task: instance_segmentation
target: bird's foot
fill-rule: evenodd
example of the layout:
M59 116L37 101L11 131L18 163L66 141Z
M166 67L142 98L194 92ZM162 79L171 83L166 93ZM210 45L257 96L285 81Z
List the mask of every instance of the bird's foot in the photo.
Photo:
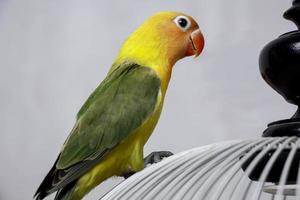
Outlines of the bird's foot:
M168 151L156 151L158 152L153 152L149 154L149 155L145 157L147 158L144 158L144 165L146 168L148 164L149 165L160 162L162 159L173 155L173 153ZM137 172L130 171L130 172L125 173L127 174L121 175L126 179L128 178Z
M137 172L129 172L125 174L122 176L126 179L130 177L131 176Z
M144 165L146 168L148 164L149 165L160 162L162 159L173 155L173 153L168 151L156 151L158 152L153 152L148 155L144 160Z

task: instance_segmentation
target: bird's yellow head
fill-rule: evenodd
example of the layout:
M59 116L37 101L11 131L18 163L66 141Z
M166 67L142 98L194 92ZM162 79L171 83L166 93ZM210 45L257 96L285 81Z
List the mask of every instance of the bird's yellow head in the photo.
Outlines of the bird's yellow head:
M177 12L159 12L148 19L134 32L130 36L123 45L118 56L117 61L130 60L146 66L163 68L171 68L178 60L187 56L191 56L193 55L198 56L201 52L204 46L204 39L197 23L193 18L185 14Z

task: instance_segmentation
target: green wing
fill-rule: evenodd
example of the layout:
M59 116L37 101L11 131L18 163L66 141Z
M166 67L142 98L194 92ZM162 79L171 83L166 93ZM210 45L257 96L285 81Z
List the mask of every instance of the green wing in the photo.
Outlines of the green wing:
M103 158L103 156L113 148L137 128L154 112L161 83L159 78L155 72L149 67L145 67L132 63L127 63L120 66L110 73L106 78L96 89L81 108L77 116L77 120L75 125L64 145L60 155L56 163L48 174L38 190L38 192L44 190L48 194L62 187L75 180L86 172Z
M57 169L62 169L67 168L79 162L86 160L93 160L103 153L108 149L111 149L142 124L153 112L157 102L157 98L160 88L160 80L154 71L150 68L141 66L134 64L126 64L125 66L121 66L109 75L99 87L94 92L83 106L79 112L76 124L65 144L57 164Z

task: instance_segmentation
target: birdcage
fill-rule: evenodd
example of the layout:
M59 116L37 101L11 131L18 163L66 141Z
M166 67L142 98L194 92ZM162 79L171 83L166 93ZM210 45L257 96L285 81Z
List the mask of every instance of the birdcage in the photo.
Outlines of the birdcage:
M300 199L300 175L299 171L300 151L300 68L300 31L296 30L282 35L265 46L261 52L259 60L260 71L264 80L290 103L297 105L298 109L292 118L270 123L264 132L262 138L251 140L229 141L192 149L167 158L156 164L150 166L119 184L104 196L101 200L149 200L158 199L167 200L172 199L177 200L207 200L291 200ZM300 0L293 0L293 6L284 13L284 17L294 22L300 29Z

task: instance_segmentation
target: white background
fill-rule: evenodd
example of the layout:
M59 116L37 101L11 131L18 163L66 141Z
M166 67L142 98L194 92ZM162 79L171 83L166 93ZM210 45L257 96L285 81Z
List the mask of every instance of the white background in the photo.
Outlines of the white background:
M63 143L74 123L76 113L87 97L105 76L122 43L130 33L148 17L158 11L172 10L184 12L194 17L199 24L206 39L205 50L199 59L187 58L177 63L174 69L160 122L145 148L146 154L158 150L169 150L175 153L198 146L225 140L253 138L259 138L267 123L275 120L290 117L297 108L288 104L261 79L258 68L258 55L264 45L283 33L295 29L294 25L281 17L284 11L291 6L291 0L171 0L161 1L121 0L99 1L94 0L76 1L30 0L24 1L0 0L0 159L0 200L8 200L31 199L36 189L54 162ZM114 178L91 192L85 199L97 199L121 179Z

